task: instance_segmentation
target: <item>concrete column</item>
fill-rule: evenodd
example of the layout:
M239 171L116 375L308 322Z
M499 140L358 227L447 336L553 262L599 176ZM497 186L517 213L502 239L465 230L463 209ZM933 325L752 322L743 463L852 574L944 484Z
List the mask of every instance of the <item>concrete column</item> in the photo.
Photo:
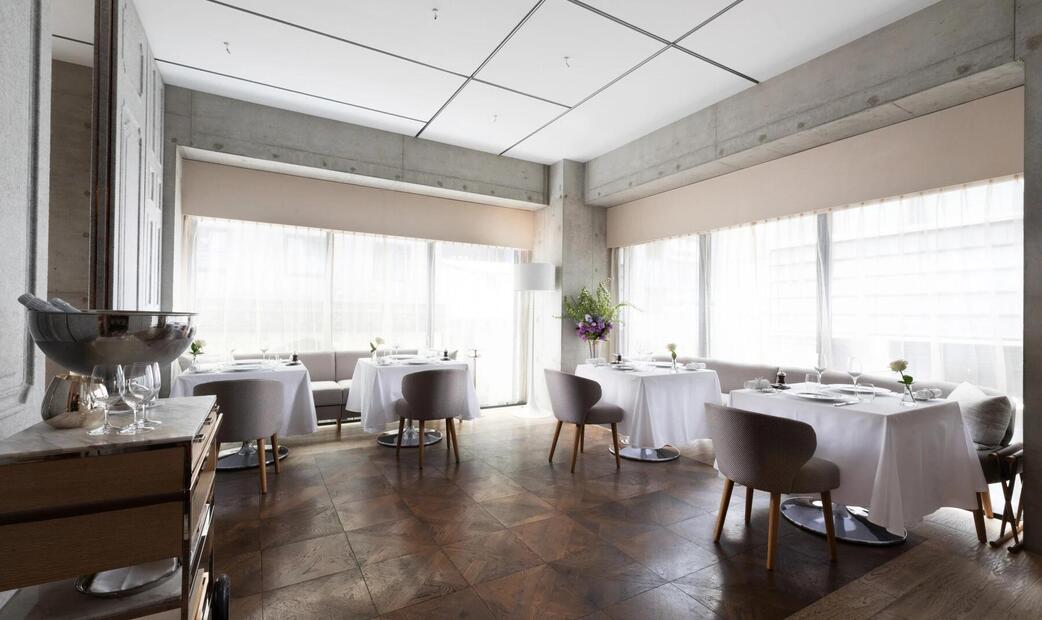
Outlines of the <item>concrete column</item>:
M565 160L552 165L549 172L549 205L536 213L536 228L531 261L552 263L558 267L558 291L536 293L534 299L535 322L533 355L534 361L533 392L530 398L535 407L547 409L548 405L542 373L545 367L572 371L589 356L587 346L578 339L570 322L561 318L563 295L576 295L584 286L592 290L601 282L607 282L609 275L609 252L606 241L606 209L584 203L585 164Z
M1025 506L1025 545L1030 550L1042 553L1042 11L1037 0L1021 0L1017 5L1018 54L1023 58L1025 75L1024 204L1024 404L1023 437L1025 449L1025 487L1021 496Z

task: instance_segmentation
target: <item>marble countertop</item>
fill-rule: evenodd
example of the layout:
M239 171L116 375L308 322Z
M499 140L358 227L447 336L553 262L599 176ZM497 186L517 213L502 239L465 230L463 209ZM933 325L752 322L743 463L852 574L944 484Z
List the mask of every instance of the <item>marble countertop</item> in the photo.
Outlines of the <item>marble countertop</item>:
M216 401L214 395L178 398L160 399L157 406L150 411L150 416L162 421L162 425L149 432L130 436L114 435L90 436L84 428L68 429L54 429L42 421L0 441L0 464L34 461L49 457L74 454L83 455L114 453L129 449L136 449L152 445L192 441Z

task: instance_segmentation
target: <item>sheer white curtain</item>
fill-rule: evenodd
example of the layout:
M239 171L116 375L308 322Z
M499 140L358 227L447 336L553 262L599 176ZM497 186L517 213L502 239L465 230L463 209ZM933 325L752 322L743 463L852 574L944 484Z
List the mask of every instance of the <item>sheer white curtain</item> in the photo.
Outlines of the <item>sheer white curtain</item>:
M232 349L254 351L262 347L286 351L306 351L330 346L330 238L325 230L198 217L188 217L185 221L187 305L199 314L197 321L199 337L207 341L207 353L226 354Z
M628 356L646 352L665 353L666 343L677 343L679 355L692 356L699 354L699 303L700 241L698 235L663 240L621 248L617 256L619 299L631 305L622 310L620 333L621 351Z
M711 356L728 360L812 366L816 358L818 314L817 215L810 214L715 231L711 234L709 282L709 352Z
M435 275L432 344L437 349L459 350L459 359L465 359L470 349L479 350L477 389L480 403L487 405L514 403L522 399L522 382L523 340L520 297L513 289L514 264L522 261L522 252L514 249L458 243L439 242L434 245L434 271Z
M375 336L384 338L388 345L397 345L409 349L422 349L428 346L430 299L429 241L349 232L332 232L332 348L343 350L366 349Z
M909 359L911 375L935 380L964 381L995 388L1020 398L1022 392L1023 260L1023 182L1019 176L865 204L832 213L832 365L842 365L850 354L862 358L866 371L884 370L890 360L900 357Z

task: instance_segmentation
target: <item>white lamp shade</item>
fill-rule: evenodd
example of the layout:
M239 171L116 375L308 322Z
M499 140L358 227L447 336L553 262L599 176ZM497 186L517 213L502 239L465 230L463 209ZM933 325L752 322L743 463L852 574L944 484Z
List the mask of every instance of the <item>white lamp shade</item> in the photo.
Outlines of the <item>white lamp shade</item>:
M548 263L521 263L515 265L514 276L514 290L521 291L555 290L556 286L555 277L555 265Z

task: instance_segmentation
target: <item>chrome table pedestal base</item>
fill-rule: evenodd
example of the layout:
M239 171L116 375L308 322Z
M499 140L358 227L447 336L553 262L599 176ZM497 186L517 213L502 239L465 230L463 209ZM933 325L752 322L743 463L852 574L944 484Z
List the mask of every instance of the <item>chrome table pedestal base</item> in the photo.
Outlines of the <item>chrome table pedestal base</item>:
M102 598L118 598L132 595L157 586L178 573L180 568L180 562L176 557L163 560L81 576L74 581L76 589L85 594Z
M413 425L411 420L408 420L402 436L401 448L415 448L419 446L419 432ZM379 435L376 442L382 446L395 448L397 444L398 431L388 431ZM426 446L435 444L442 440L443 435L440 431L432 429L425 429L424 434L424 445Z
M233 471L257 468L259 460L257 447L255 442L243 442L243 446L239 450L222 452L219 456L216 469L220 471ZM275 459L271 446L266 446L265 453L265 460L268 465L273 464ZM279 445L279 459L282 460L288 456L289 452L288 447Z
M680 457L680 452L676 448L667 445L659 448L639 448L627 446L619 449L619 456L625 459L649 462L666 462L674 460ZM609 447L609 452L614 455L615 451L613 447Z
M892 546L904 543L907 537L895 535L884 528L868 521L866 508L833 504L833 512L836 538L854 544L873 546ZM795 497L782 502L781 509L782 516L796 527L825 537L825 523L820 499L805 497Z

